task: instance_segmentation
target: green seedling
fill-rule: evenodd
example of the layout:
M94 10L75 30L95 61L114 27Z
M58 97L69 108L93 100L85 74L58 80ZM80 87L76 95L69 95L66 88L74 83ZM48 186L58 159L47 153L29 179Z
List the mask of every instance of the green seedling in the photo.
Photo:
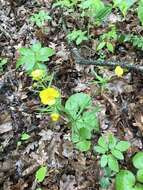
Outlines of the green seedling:
M116 190L143 190L143 152L139 152L133 157L132 161L134 166L137 170L136 178L135 176L131 171L127 170L121 170L116 176L115 182L115 186Z
M104 173L103 178L102 176L99 182L100 185L102 189L108 189L109 185L110 186L112 174L113 173L109 167L105 167L104 169L103 167L103 175Z
M97 51L101 51L103 48L107 48L109 52L112 52L113 54L114 50L114 43L117 39L117 35L116 28L113 26L110 31L106 33L101 35L99 41L100 41L97 47Z
M46 47L42 47L40 43L36 43L32 45L31 48L26 48L24 47L19 49L19 51L20 55L18 60L17 61L16 67L18 68L19 66L23 66L26 71L30 73L34 70L38 69L42 69L45 70L46 68L45 64L43 64L43 62L48 61L51 56L55 54L55 52L52 48Z
M123 42L129 42L134 46L142 50L143 50L143 37L138 35L129 34L127 35L120 35L119 40Z
M77 42L76 43L76 45L78 45L82 43L84 41L88 40L88 36L87 38L86 33L88 32L84 31L84 32L80 30L74 30L67 35L68 40L72 42L73 41Z
M45 25L45 22L52 19L48 14L48 13L43 10L39 11L39 13L36 13L30 17L30 19L31 23L32 23L39 27L40 28Z
M30 137L30 135L26 133L22 133L21 135L21 139L20 137L21 141L25 141L29 139Z
M47 172L48 170L46 166L41 166L36 172L36 173L35 177L37 182L40 183L38 182L43 182L47 174Z
M98 84L101 88L102 91L104 89L107 88L107 85L110 80L110 78L104 78L100 76L94 71L92 71L92 72L95 77L95 80L91 83L95 83Z
M94 146L94 151L97 153L102 155L100 159L100 166L103 168L107 166L113 171L115 172L119 172L119 167L118 160L124 160L124 157L123 152L124 152L130 147L130 143L126 141L120 141L116 138L112 135L114 134L109 134L108 136L104 136L100 137L98 141L98 145Z
M8 59L6 58L0 58L0 72L3 72L5 64L6 65L8 61Z
M77 149L84 152L89 150L91 145L91 140L92 132L94 131L98 131L99 129L98 121L97 117L97 113L99 110L99 108L93 108L92 105L92 101L90 96L86 94L82 93L78 93L73 95L66 101L65 107L65 111L67 114L70 122L72 126L72 134L71 138L73 143L75 144Z

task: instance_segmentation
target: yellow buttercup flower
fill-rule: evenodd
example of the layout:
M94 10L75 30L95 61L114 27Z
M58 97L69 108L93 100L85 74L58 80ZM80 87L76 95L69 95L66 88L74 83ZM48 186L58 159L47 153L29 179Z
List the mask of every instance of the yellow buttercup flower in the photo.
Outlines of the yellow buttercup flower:
M33 80L39 81L38 80L42 79L43 75L44 77L45 71L41 69L35 69L37 70L32 71L31 75Z
M116 66L115 70L115 74L119 77L121 77L122 76L124 72L122 68L120 66Z
M39 97L40 95L41 102L45 105L49 105L50 106L55 104L56 102L56 97L57 99L60 95L60 93L54 88L49 87L41 91L40 92Z
M57 113L53 113L49 116L51 116L52 121L58 121L60 117L61 116Z

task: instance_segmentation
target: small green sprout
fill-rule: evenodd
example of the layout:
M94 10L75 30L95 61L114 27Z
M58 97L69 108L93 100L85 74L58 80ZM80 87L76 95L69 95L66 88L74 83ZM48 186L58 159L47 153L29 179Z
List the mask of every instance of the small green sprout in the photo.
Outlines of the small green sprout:
M30 17L30 21L35 24L40 28L45 25L45 22L52 19L48 14L49 13L47 13L43 10L42 10L38 13L36 13Z
M22 133L21 136L20 140L21 139L23 141L25 141L29 139L30 137L30 135L26 133ZM18 144L19 144L19 143L18 142Z
M126 141L120 141L116 138L112 135L114 134L109 134L108 137L104 136L100 137L98 141L98 145L94 146L94 151L102 155L100 160L100 164L102 168L106 167L108 164L108 166L111 170L115 172L119 172L119 167L118 160L124 160L124 157L123 152L124 152L130 147L130 143Z
M74 30L68 34L67 37L69 41L75 41L76 43L76 45L78 45L82 43L84 41L88 40L88 37L86 35L87 32L86 31L78 30Z
M106 33L101 35L99 41L100 41L97 47L97 51L99 51L104 48L106 47L108 50L108 51L113 53L114 51L114 41L118 40L117 39L117 34L115 26L112 26L110 31Z
M47 172L47 167L45 166L41 166L36 172L36 173L35 177L37 182L43 182L46 176Z

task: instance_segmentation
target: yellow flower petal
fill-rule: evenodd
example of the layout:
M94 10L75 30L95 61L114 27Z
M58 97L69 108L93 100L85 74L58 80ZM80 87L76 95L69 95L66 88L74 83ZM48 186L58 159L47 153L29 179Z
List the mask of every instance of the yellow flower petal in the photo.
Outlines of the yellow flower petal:
M56 97L57 99L60 95L60 94L56 89L49 87L49 88L42 90L39 95L42 103L45 105L54 105L56 102Z
M51 116L52 121L58 121L60 117L61 116L57 113L52 113Z
M31 75L33 80L37 80L37 81L41 79L42 79L42 78L44 75L45 71L40 69L35 69L37 70L32 71Z
M115 74L119 77L121 77L122 76L124 72L122 68L120 66L116 66L115 70Z

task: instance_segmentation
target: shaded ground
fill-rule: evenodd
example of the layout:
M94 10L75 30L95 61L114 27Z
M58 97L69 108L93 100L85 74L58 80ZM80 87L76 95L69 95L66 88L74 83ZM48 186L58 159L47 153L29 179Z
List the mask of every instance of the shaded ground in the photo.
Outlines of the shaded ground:
M92 96L95 105L100 105L101 109L99 116L101 132L104 134L108 131L114 133L119 139L128 140L133 145L126 156L124 165L127 165L131 155L143 148L142 131L143 133L143 90L142 85L143 77L140 73L128 72L122 79L117 78L112 70L108 68L95 68L100 75L113 77L107 85L107 90L101 91L100 86L95 83L90 82L96 78L91 73L93 66L86 66L76 65L72 56L69 48L65 39L65 34L62 28L61 12L57 9L52 10L53 21L47 25L47 33L43 34L40 29L36 29L28 23L28 19L31 14L42 9L51 11L51 4L49 0L46 4L39 1L12 2L12 6L8 1L1 1L0 8L0 47L1 57L8 57L8 64L0 77L0 158L0 190L35 190L35 172L41 163L47 163L49 170L48 175L40 187L44 190L99 190L99 179L102 175L98 161L98 157L94 155L92 151L87 153L81 153L73 147L73 145L69 140L70 134L70 130L62 119L59 123L52 125L49 116L36 112L40 105L39 99L37 95L32 89L32 82L30 78L26 76L22 70L16 70L15 65L18 55L17 48L23 46L28 46L34 41L38 40L42 42L44 46L51 47L56 50L56 55L47 64L49 69L56 72L54 80L54 84L62 91L62 95L64 99L75 92L86 92ZM123 46L119 44L113 58L130 61L135 60L137 64L142 64L142 52L133 48L127 44ZM130 13L129 16L131 23L125 21L119 24L122 31L124 25L124 32L134 31L141 34L142 30L138 25L134 24L136 20ZM91 45L85 44L80 47L81 54L85 57L96 57L97 55L91 51ZM21 146L17 147L20 136L23 131L28 132L31 136L30 140L23 142ZM74 28L75 25L81 26L83 21L75 23L69 20L68 23L69 28ZM97 142L98 134L92 137L93 143ZM115 190L112 184L109 189Z

